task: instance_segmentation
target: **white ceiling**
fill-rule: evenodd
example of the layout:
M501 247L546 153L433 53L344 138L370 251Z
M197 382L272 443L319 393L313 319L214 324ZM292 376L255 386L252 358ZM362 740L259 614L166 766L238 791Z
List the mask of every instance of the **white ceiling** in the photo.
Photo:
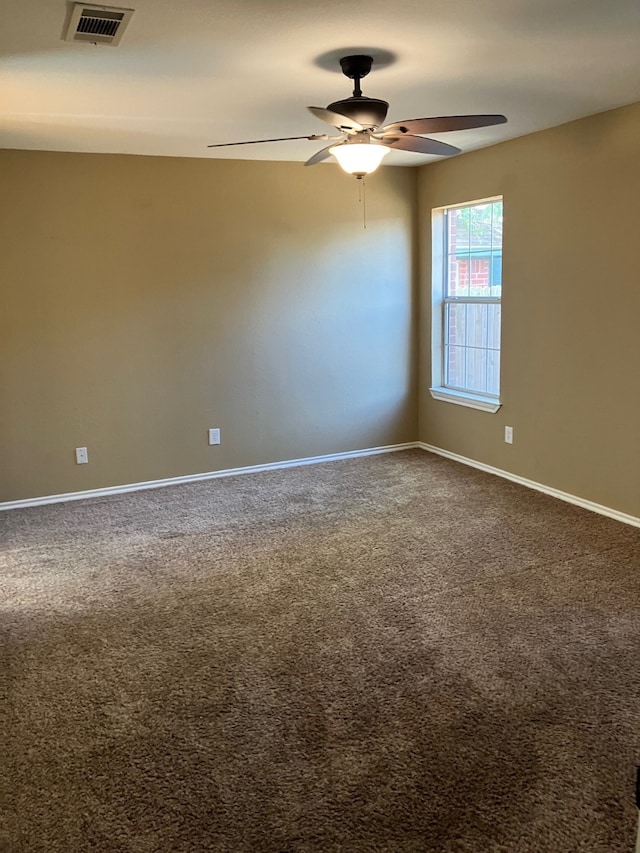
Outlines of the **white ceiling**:
M369 53L382 61L363 82L363 94L390 101L388 121L435 115L504 112L509 124L484 130L445 134L436 137L469 150L640 100L640 0L367 0L129 0L117 0L112 4L136 9L118 48L65 42L61 37L68 11L65 0L3 0L0 33L0 147L11 148L181 156L304 161L326 143L306 141L209 150L206 143L321 133L330 128L306 112L305 105L322 106L351 94L351 82L341 74L336 58L349 53ZM393 151L384 163L417 165L435 158Z

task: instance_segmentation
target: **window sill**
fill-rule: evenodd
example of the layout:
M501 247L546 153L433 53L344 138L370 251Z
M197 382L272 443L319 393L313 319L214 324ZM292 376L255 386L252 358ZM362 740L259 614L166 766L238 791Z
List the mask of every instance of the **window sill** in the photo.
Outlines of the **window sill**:
M429 388L431 395L434 399L476 409L491 413L496 413L501 406L500 401L491 398L470 394L441 387Z

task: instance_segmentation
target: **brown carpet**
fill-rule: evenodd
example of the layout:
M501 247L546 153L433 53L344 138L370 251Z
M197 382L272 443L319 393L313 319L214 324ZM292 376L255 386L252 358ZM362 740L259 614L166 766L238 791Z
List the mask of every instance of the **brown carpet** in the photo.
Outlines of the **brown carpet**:
M502 480L417 450L1 514L4 676L9 688L9 725L3 728L9 762L9 808L3 811L9 853L200 853L253 853L463 851L474 853L613 853L632 850L637 818L633 798L635 764L640 762L640 531Z

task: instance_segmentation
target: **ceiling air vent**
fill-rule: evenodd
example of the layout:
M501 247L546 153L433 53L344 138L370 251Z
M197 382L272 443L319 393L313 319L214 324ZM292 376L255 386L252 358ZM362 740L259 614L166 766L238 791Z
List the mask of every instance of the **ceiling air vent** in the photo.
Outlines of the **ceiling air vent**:
M102 6L98 6L74 3L64 37L64 40L116 46L120 41L134 10Z

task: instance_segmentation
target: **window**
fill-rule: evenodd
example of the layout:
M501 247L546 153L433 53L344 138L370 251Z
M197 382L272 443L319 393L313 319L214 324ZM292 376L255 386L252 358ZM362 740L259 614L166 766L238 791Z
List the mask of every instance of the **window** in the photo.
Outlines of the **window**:
M432 277L432 383L431 393L434 398L493 412L500 408L500 356L503 198L494 198L467 204L433 210L432 231L433 270Z

